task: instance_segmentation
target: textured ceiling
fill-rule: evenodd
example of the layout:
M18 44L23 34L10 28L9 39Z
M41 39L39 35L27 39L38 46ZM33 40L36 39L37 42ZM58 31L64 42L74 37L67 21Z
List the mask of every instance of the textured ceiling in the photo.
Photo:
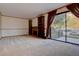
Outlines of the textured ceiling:
M41 14L52 10L58 8L62 6L67 5L66 3L0 3L0 11L3 15L16 17L25 18L32 18L37 16Z

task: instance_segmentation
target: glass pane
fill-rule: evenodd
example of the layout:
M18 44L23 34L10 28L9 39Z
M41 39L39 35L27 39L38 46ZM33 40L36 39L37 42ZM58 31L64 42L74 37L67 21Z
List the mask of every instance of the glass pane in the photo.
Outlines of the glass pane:
M65 13L61 14L60 14L56 16L51 26L51 38L53 39L65 41Z
M78 18L75 16L70 12L69 11L66 15L67 19L67 40L68 42L77 43L79 44L79 18Z

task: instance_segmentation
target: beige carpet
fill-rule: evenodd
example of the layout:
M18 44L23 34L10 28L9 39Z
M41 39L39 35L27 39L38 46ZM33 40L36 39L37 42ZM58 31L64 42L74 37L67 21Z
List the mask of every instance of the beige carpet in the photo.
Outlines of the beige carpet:
M60 55L65 56L67 56L74 55L72 56L79 55L79 46L74 45L66 43L56 41L47 39L47 40L39 38L37 38L29 36L17 36L15 37L6 37L1 39L0 42L0 55L5 56L3 55L9 56L7 55L12 56L62 56Z

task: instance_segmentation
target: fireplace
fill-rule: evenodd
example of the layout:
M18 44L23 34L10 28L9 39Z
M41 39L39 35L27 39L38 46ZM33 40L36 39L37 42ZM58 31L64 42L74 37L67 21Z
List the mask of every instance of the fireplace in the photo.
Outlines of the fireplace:
M34 36L38 36L38 27L32 27L32 35Z

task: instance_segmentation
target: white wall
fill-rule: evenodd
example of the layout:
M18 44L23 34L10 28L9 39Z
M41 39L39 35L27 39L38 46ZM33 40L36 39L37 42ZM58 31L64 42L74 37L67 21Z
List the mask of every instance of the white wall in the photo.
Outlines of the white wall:
M38 26L38 18L34 18L33 20L32 18L32 27L37 26Z
M2 26L1 24L2 33L2 37L7 36L13 36L20 35L24 35L28 34L28 20L24 19L17 18L4 16L1 16L1 22Z

